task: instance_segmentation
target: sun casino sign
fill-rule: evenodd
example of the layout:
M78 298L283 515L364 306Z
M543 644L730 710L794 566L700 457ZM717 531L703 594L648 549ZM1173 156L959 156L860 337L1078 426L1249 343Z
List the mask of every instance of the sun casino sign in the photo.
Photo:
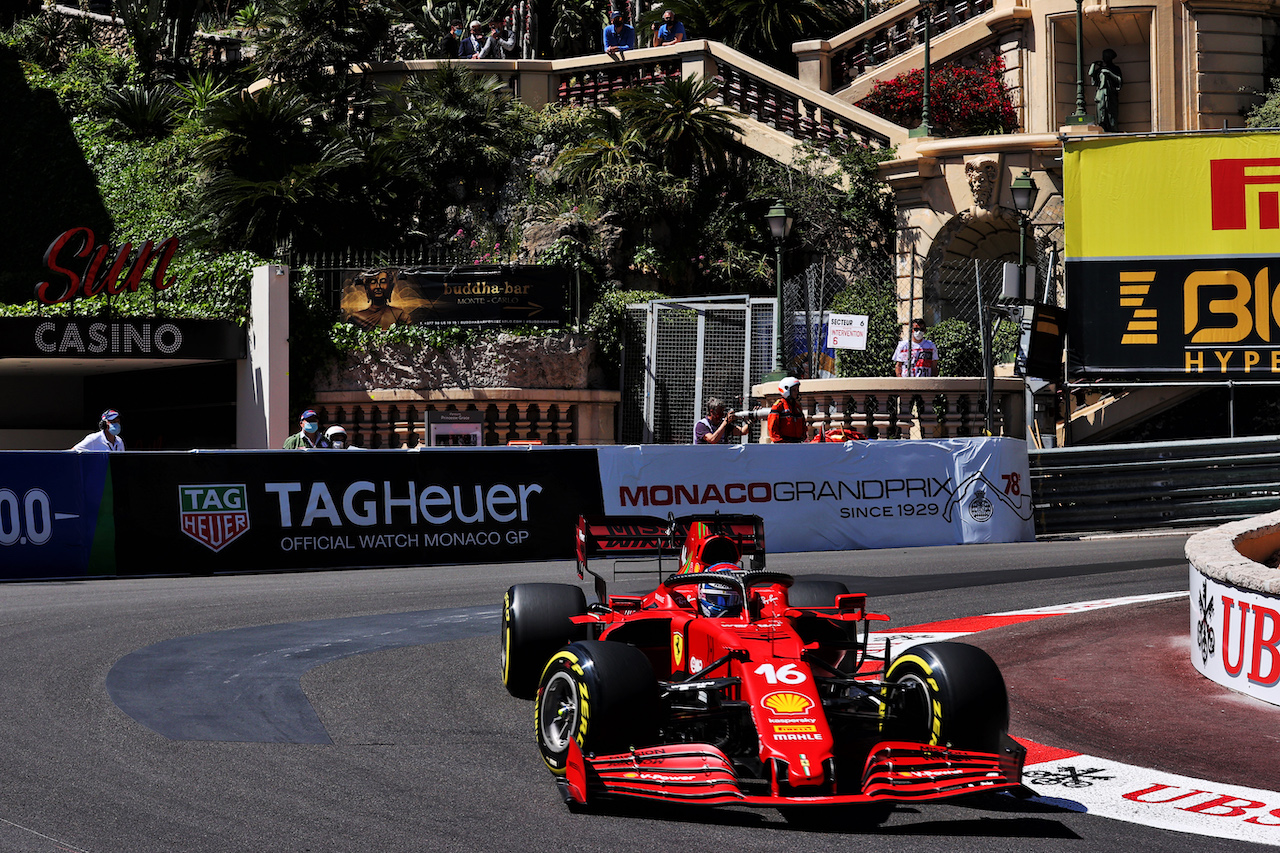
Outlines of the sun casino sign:
M225 320L197 320L159 317L69 316L61 311L56 315L5 318L0 320L0 358L238 359L246 357L245 332L233 322ZM43 257L49 276L35 286L36 301L47 306L68 306L99 297L138 291L146 283L159 292L174 286L176 277L168 275L169 265L178 248L178 238L168 238L156 244L149 240L136 250L128 241L118 248L97 243L91 228L71 228L53 241Z
M1073 376L1104 378L1143 377L1202 381L1280 380L1280 132L1182 134L1148 137L1069 139L1064 148L1067 290L1070 312L1069 365Z

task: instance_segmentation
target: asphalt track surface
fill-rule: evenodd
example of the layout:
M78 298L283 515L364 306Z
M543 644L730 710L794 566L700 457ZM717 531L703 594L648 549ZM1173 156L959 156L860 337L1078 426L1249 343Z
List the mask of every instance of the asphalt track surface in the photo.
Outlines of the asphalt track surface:
M515 581L574 581L571 563L540 564L0 585L0 671L5 677L0 715L0 853L112 853L260 851L754 850L825 851L848 843L884 851L1235 851L1261 846L1154 829L1000 795L979 795L959 803L899 806L882 826L792 827L774 811L631 804L575 815L563 807L533 745L531 704L508 698L497 677L496 613L503 589ZM1276 791L1275 748L1280 719L1273 708L1217 692L1186 663L1186 600L1177 600L1046 619L973 635L1000 662L1010 686L1014 733L1050 745ZM771 569L843 579L901 626L1077 601L1186 590L1185 536L770 556Z

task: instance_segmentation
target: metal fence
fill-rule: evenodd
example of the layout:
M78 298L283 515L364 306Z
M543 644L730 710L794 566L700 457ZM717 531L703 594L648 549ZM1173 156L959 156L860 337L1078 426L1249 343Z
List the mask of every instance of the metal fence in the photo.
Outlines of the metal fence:
M1031 451L1030 462L1037 534L1058 534L1214 525L1280 509L1280 436L1062 448Z
M774 300L738 296L662 300L628 307L625 328L622 399L619 412L619 436L622 443L691 443L695 423L705 414L705 400L718 396L734 409L750 406L750 386L774 367Z
M1003 290L1004 270L1007 259L970 259L948 258L925 269L923 296L927 311L936 311L935 317L938 321L956 317L977 326L983 320L988 308L1000 302ZM1054 244L1046 238L1034 243L1029 237L1027 252L1027 266L1036 268L1034 300L1051 304L1062 304L1061 260Z

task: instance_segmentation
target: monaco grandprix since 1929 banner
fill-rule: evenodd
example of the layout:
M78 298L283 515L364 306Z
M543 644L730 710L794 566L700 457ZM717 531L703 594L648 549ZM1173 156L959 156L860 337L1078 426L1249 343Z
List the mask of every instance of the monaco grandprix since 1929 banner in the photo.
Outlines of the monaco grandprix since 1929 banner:
M118 573L202 572L471 563L555 559L571 555L577 514L600 512L601 502L594 448L495 448L422 451L309 451L112 454Z
M989 438L928 441L883 441L836 444L598 447L605 513L667 516L714 512L758 514L764 519L767 547L772 552L854 549L1034 540L1032 505L1026 442L1017 439Z
M1069 371L1072 376L1103 378L1158 377L1201 381L1280 380L1280 158L1280 132L1244 132L1068 139L1064 147L1064 182L1067 302L1069 309Z

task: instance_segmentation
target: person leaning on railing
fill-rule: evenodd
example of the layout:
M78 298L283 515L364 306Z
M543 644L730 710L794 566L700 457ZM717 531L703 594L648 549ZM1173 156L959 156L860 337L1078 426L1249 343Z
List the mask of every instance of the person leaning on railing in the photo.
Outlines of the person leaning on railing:
M610 17L611 23L604 28L603 35L604 52L615 57L626 50L634 50L636 43L636 36L634 28L624 22L623 12L615 10Z

